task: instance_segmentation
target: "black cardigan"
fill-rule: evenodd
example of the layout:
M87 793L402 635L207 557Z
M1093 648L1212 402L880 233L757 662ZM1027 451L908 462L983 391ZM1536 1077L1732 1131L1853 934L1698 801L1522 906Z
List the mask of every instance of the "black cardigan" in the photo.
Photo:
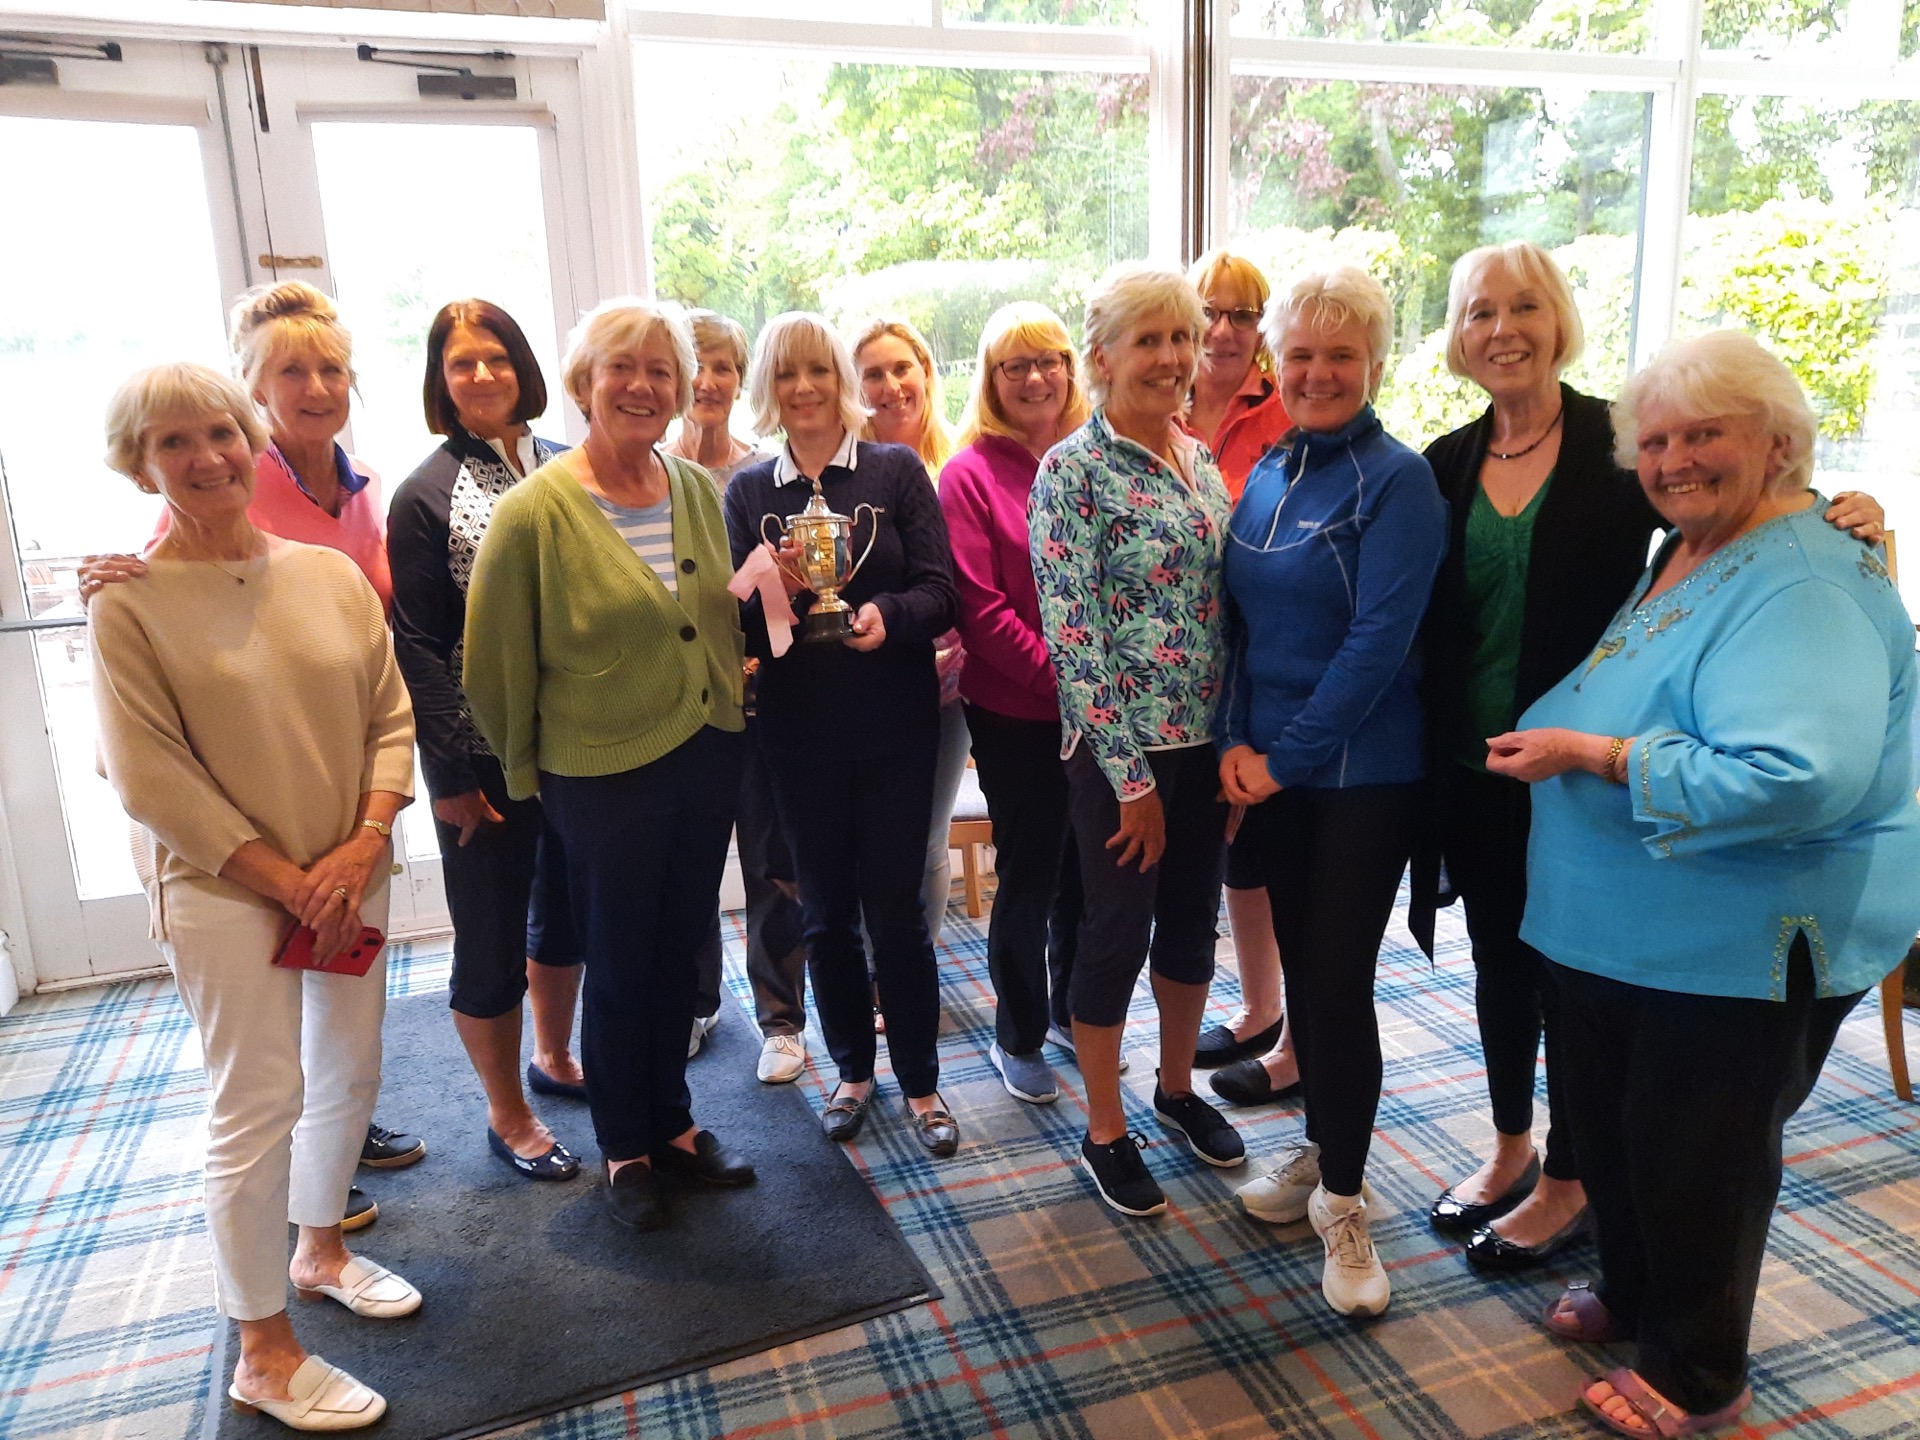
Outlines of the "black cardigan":
M1615 465L1613 432L1607 403L1561 384L1564 426L1555 474L1533 525L1514 701L1517 716L1587 657L1645 569L1651 537L1664 523L1645 497L1634 474ZM1450 540L1426 616L1424 699L1429 777L1451 762L1446 750L1464 715L1472 637L1465 600L1466 527L1493 429L1491 407L1479 419L1437 439L1424 451L1450 508ZM1432 908L1453 898L1439 894L1439 846L1430 837L1415 857L1410 928L1431 954Z
M461 654L466 612L466 591L472 560L496 502L518 479L487 443L457 428L396 490L389 511L387 545L393 584L392 620L395 656L410 691L423 772L430 796L437 799L468 793L481 787L472 757L490 753L474 726L463 689ZM535 437L536 464L544 464L567 447ZM460 534L454 534L453 510L460 510Z

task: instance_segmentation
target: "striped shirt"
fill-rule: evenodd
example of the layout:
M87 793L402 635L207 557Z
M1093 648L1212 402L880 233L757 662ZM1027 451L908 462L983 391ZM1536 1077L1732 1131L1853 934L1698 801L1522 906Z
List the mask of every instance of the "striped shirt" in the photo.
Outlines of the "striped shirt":
M654 506L630 507L619 505L597 494L589 493L620 535L631 547L637 556L656 573L669 592L677 598L678 593L675 563L670 490Z

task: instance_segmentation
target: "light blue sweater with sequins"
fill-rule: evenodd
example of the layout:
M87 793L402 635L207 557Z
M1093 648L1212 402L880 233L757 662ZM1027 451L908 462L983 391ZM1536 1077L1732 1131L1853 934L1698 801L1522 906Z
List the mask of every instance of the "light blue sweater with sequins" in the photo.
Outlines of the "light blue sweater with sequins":
M1844 995L1867 989L1903 958L1920 924L1920 817L1911 729L1916 683L1915 632L1879 554L1824 522L1825 499L1765 523L1711 556L1683 582L1636 604L1665 558L1664 550L1585 662L1525 712L1519 728L1558 727L1635 739L1625 755L1626 786L1580 771L1534 785L1524 939L1557 963L1646 987L1712 995L1782 1000L1788 949L1799 931L1807 934L1820 995Z

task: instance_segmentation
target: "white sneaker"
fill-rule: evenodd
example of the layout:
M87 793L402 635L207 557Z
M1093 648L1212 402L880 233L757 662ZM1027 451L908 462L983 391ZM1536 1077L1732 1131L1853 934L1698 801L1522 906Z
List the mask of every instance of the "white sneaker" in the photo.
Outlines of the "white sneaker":
M781 1034L768 1037L764 1040L756 1071L759 1081L769 1084L788 1083L794 1081L804 1070L807 1054L804 1038L797 1034Z
M1270 1223L1283 1224L1296 1222L1307 1214L1309 1199L1320 1183L1319 1147L1311 1141L1302 1141L1283 1148L1268 1171L1237 1189L1236 1193L1249 1214Z
M1331 1308L1344 1316L1374 1316L1387 1309L1392 1287L1369 1236L1368 1197L1363 1183L1363 1192L1348 1209L1336 1214L1331 1207L1331 1198L1322 1186L1315 1186L1308 1203L1307 1216L1325 1246L1322 1292Z
M719 1013L717 1010L711 1017L693 1017L690 1039L687 1054L689 1060L697 1055L702 1046L705 1036L713 1030L719 1022Z

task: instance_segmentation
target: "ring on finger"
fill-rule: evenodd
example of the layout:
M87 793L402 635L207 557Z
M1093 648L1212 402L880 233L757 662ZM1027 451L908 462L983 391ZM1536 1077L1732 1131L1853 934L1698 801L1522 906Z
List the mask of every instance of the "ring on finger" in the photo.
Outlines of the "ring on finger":
M344 902L349 898L349 893L345 887L335 887L331 892L332 896Z

